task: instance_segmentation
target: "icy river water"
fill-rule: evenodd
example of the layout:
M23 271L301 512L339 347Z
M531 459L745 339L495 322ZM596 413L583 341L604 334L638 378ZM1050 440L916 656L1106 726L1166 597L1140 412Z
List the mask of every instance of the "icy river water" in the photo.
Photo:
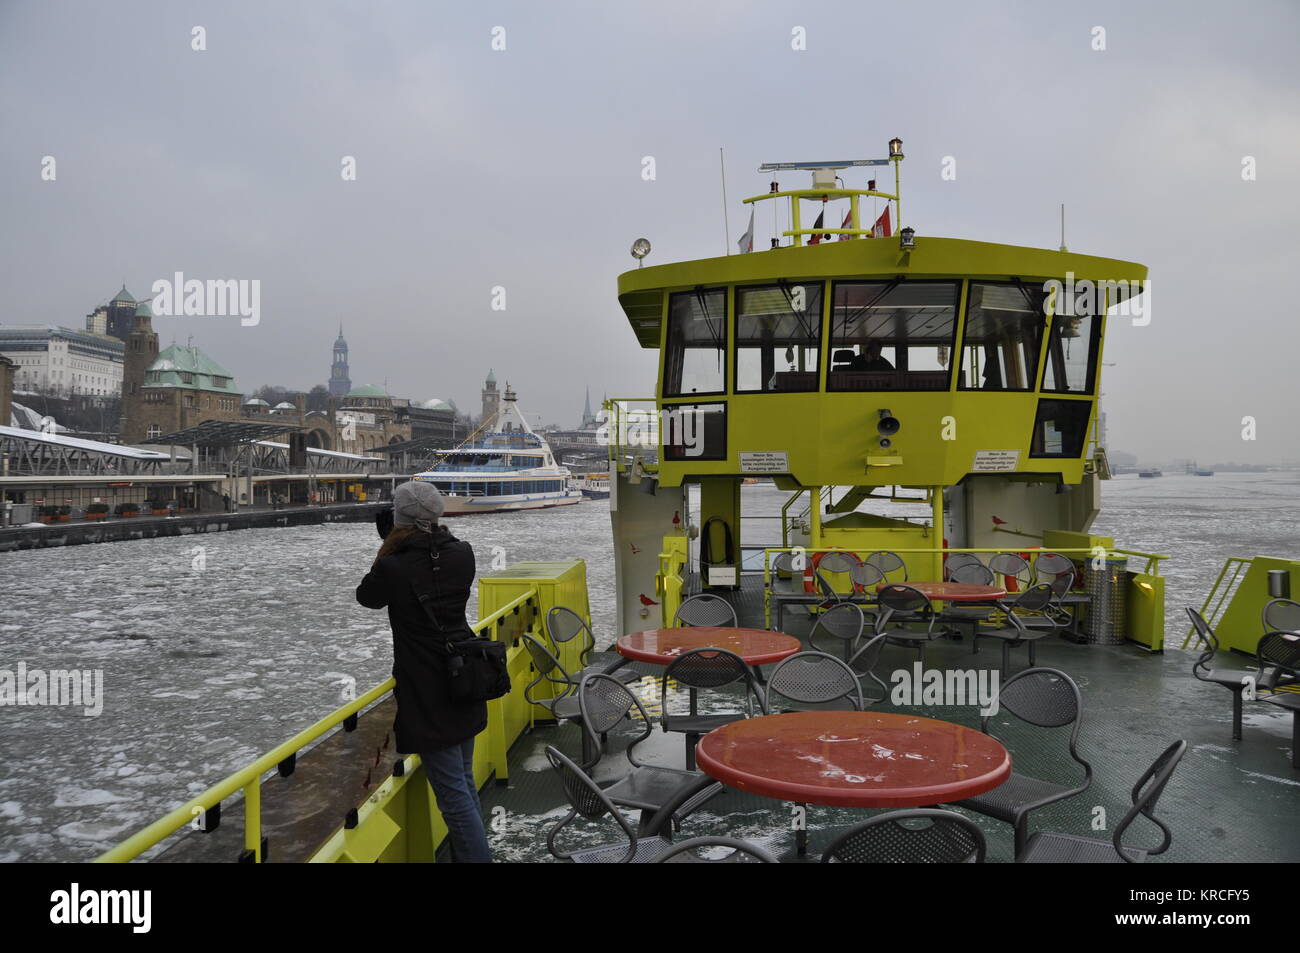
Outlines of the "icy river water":
M337 524L293 529L270 529L0 554L0 668L103 670L103 713L88 718L80 708L0 707L0 861L87 860L341 705L349 679L360 693L385 679L391 670L391 644L385 614L357 606L353 592L379 545L371 524ZM1104 484L1104 507L1093 531L1113 535L1122 547L1167 554L1169 637L1182 644L1181 606L1200 603L1226 556L1300 555L1300 473L1282 472L1141 480L1129 475ZM448 523L454 533L473 543L482 571L500 546L509 561L574 557L586 559L594 625L602 644L615 638L608 505L586 502L557 510L476 516ZM766 484L744 488L748 499L775 513L785 496Z

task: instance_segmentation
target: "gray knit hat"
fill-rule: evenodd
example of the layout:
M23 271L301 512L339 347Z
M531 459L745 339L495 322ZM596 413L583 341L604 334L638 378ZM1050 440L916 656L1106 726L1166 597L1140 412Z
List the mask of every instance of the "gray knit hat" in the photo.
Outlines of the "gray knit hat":
M445 505L443 497L434 484L417 481L409 481L396 487L394 494L394 526L414 526L420 523L436 523L444 511Z

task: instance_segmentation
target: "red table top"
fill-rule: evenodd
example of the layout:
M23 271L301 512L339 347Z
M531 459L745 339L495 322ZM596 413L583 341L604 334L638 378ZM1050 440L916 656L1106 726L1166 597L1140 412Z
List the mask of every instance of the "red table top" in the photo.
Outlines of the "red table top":
M701 739L695 755L700 770L729 786L765 796L802 803L844 807L887 808L934 805L974 796L996 788L1011 775L1011 759L1005 747L992 737L964 726L923 717L885 712L815 711L780 714L740 720L715 730Z
M802 646L798 638L762 629L699 626L695 627L663 628L631 633L619 639L615 647L620 654L637 661L666 665L678 656L693 649L711 647L725 649L739 655L748 665L763 665L775 663L800 651Z
M1004 587L950 582L916 581L907 581L900 583L881 583L876 587L878 592L890 585L903 585L916 589L932 600L950 602L980 602L1001 599L1007 595L1007 591Z

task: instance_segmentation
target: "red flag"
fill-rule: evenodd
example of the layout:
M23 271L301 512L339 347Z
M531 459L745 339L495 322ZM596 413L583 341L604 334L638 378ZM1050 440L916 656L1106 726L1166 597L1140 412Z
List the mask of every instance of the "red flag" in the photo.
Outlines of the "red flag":
M822 241L830 238L829 234L823 233L814 233L809 238L809 244L812 245L818 244ZM813 226L814 229L824 227L824 210L818 216Z
M874 224L872 230L872 237L891 237L890 211L890 207L887 205L884 211Z
M847 229L851 227L852 210L851 208L846 214L841 226L842 229ZM837 236L837 240L844 240L852 238L854 236L846 234L841 234Z

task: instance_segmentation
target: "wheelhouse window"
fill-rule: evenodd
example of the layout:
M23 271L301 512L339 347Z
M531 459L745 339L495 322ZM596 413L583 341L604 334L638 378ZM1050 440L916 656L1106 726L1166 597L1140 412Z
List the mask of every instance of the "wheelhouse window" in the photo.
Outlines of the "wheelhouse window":
M1030 444L1030 456L1037 458L1078 458L1084 450L1091 411L1092 402L1087 400L1067 400L1045 399L1039 401L1034 428Z
M727 459L726 403L678 404L664 406L661 415L660 433L663 447L662 455L665 460L680 461L700 460L713 461Z
M735 388L737 392L793 392L818 390L818 381L823 284L782 284L774 286L736 288L736 355Z
M726 289L714 289L677 293L670 297L665 361L664 396L680 396L696 394L720 394L726 392Z
M1042 332L1045 321L1043 306L1045 293L1040 286L1023 283L1001 283L971 282L969 291L958 383L960 389L983 390L1026 391L1035 388Z
M830 391L947 390L949 385L949 359L953 347L960 285L956 282L896 281L838 283L834 286L831 333Z
M1101 321L1094 312L1098 310L1085 300L1076 302L1066 289L1061 289L1055 296L1042 388L1046 392L1089 394L1094 392Z

